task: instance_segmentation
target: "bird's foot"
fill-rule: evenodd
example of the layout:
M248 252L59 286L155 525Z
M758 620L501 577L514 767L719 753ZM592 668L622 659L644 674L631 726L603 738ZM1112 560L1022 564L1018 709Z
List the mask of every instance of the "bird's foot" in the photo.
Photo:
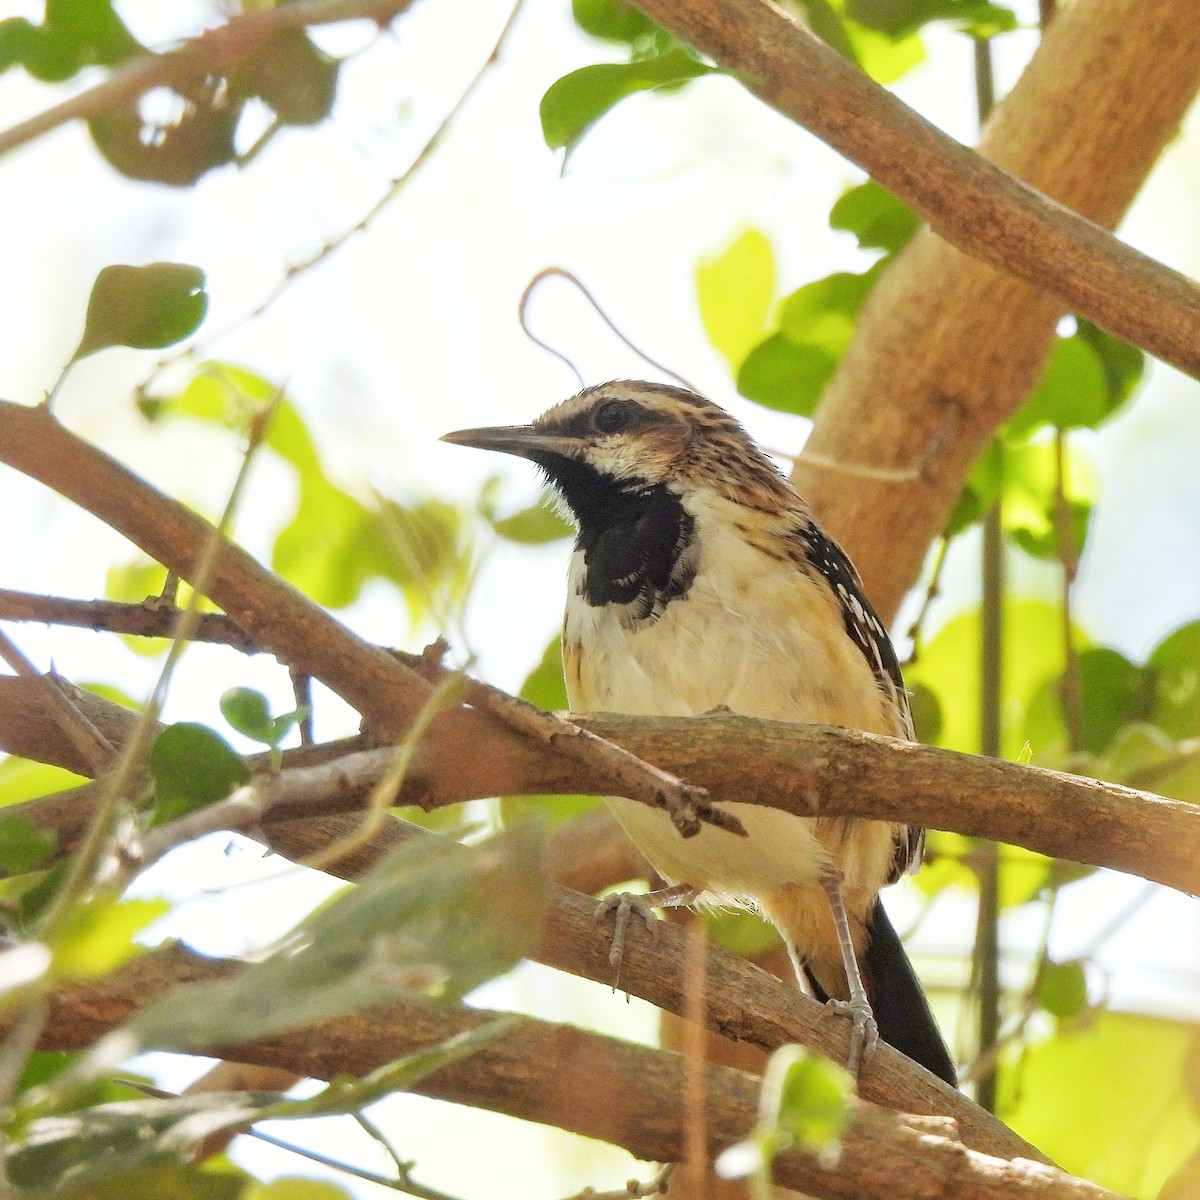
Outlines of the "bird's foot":
M658 908L683 907L693 902L699 893L691 885L681 884L643 894L624 892L614 893L600 900L591 922L594 927L611 913L615 914L613 936L608 959L615 970L614 987L618 985L627 934L631 920L635 914L644 921L648 932L653 938L657 922L654 910Z
M862 1000L844 1000L831 998L826 1001L824 1010L850 1019L852 1024L847 1069L857 1082L861 1071L873 1052L878 1041L878 1028L869 1002Z

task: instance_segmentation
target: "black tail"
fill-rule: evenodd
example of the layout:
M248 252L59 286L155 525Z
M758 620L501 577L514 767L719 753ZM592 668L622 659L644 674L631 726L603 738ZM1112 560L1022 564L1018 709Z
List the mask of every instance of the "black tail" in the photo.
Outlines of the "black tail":
M951 1057L938 1029L928 1002L897 934L881 902L877 899L868 927L868 946L861 966L881 1039L906 1055L952 1086L957 1087L957 1077ZM806 969L810 983L818 999L824 1002L828 997Z

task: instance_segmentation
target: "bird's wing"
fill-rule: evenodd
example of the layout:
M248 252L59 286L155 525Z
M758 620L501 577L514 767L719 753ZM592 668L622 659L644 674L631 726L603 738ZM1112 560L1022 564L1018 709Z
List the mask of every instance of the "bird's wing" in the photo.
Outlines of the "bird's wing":
M856 569L841 547L807 517L797 525L793 537L803 556L805 567L824 577L838 601L847 634L862 653L873 673L880 688L895 710L899 735L916 740L910 708L901 670L891 639L867 597ZM924 851L925 830L917 826L901 826L898 832L889 884L920 865Z

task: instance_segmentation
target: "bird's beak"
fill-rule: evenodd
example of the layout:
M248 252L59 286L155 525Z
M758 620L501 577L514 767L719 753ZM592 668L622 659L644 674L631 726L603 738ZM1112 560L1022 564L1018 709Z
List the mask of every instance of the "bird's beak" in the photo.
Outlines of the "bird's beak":
M510 454L534 460L547 455L570 456L578 447L578 440L562 435L540 430L531 425L519 426L474 428L450 432L440 438L443 442Z

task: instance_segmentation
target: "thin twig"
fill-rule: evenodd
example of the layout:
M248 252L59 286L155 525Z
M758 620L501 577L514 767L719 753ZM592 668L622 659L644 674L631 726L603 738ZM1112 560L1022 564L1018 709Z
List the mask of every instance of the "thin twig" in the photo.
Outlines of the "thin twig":
M1078 572L1078 552L1075 546L1071 512L1066 493L1066 432L1058 427L1054 437L1055 470L1054 487L1054 521L1062 570L1061 583L1061 598L1064 669L1059 688L1068 738L1068 748L1072 754L1079 754L1084 748L1084 720L1079 659L1072 619L1072 598L1074 585Z
M634 755L623 748L525 700L477 680L463 677L464 699L474 707L485 710L519 732L549 744L572 759L600 764L612 773L614 787L620 795L642 801L665 811L681 835L688 838L699 832L702 824L710 824L745 837L745 831L739 819L708 802L706 789L696 787ZM427 652L412 664L427 677L444 677L448 670L440 664L440 653ZM431 650L438 651L441 643L435 643Z
M707 1041L704 1018L707 1008L705 959L707 951L708 922L700 918L689 924L685 972L685 1008L681 1032L681 1049L684 1055L682 1103L684 1120L682 1146L681 1192L691 1200L706 1200L710 1161L707 1128L707 1098L705 1092L705 1074Z
M245 1135L297 1155L314 1163L341 1171L356 1178L396 1191L415 1196L423 1200L458 1200L449 1194L420 1185L408 1175L393 1178L347 1163L304 1146L293 1143L264 1132L255 1126L243 1131Z
M296 710L302 714L297 722L302 746L311 746L315 743L312 683L312 676L297 667L289 667L289 675L291 680Z
M907 668L917 662L919 657L921 637L929 612L935 600L940 597L940 585L950 543L948 538L942 537L939 541L933 568L923 597L921 607L908 631L911 647L908 657L903 665Z
M208 349L248 323L262 316L301 277L328 259L355 235L366 231L385 209L395 201L418 176L441 144L491 69L497 62L521 9L523 0L517 0L486 59L406 169L388 182L383 193L354 224L335 235L310 256L288 266L282 276L266 293L252 309L234 320L222 330L157 363L150 374L134 391L143 396L165 368L183 357L203 355Z
M629 1180L624 1189L598 1192L589 1187L567 1199L569 1200L640 1200L666 1194L669 1181L678 1168L678 1164L670 1163L663 1167L655 1177L644 1184L636 1180Z
M87 600L35 594L0 588L0 620L39 623L83 628L134 636L171 638L178 635L179 619L183 610L153 597L138 604L104 600ZM199 613L187 637L193 641L223 644L248 654L264 653L264 648L224 613Z
M0 657L12 667L17 674L29 680L41 691L48 710L74 746L89 764L96 775L101 774L113 758L114 748L73 701L68 691L60 686L57 675L41 673L4 632L0 629Z
M388 810L394 805L408 773L417 747L433 719L447 705L457 700L464 677L451 675L440 682L412 723L403 740L393 749L386 769L369 794L361 822L352 833L339 839L303 860L301 865L320 870L353 854L372 839L388 816Z
M518 315L521 326L527 337L537 345L565 363L574 372L582 388L585 382L578 369L566 355L552 347L532 333L527 320L527 307L536 289L548 278L558 277L573 285L582 295L603 323L623 345L653 368L674 380L689 391L698 392L697 388L681 375L648 355L624 334L590 291L574 273L563 267L550 265L534 275L522 294L518 307Z

